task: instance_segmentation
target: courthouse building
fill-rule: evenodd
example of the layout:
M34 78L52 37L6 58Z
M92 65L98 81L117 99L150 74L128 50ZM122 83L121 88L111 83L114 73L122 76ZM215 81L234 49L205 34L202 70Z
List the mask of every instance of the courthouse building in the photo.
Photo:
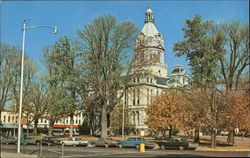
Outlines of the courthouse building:
M131 117L131 122L134 126L136 130L138 135L146 135L148 132L148 128L144 123L146 119L145 109L151 102L154 97L160 95L161 92L169 88L183 87L188 85L188 75L184 70L183 66L179 65L175 66L173 70L168 74L167 68L167 64L165 63L164 56L165 50L163 36L157 29L154 23L154 16L152 10L148 8L145 15L146 15L144 27L143 27L136 40L135 55L135 64L132 70L131 74L137 74L132 80L129 87L129 91L127 99L127 104L130 111Z

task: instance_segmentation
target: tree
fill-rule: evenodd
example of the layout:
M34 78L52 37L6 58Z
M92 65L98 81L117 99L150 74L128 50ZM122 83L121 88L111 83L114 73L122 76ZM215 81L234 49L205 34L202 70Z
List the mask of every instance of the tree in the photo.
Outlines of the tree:
M124 103L119 103L114 109L111 114L111 124L110 122L113 132L117 135L119 135L123 132L121 131L123 127L122 128L123 122L123 106L122 104ZM131 115L130 115L129 111L128 106L124 106L124 132L127 134L129 134L134 128L131 123L130 120Z
M48 88L46 84L41 81L37 80L38 81L33 81L29 84L31 84L30 94L28 98L28 102L30 102L26 105L25 110L26 116L30 119L26 120L29 122L26 124L32 124L30 123L34 122L34 134L37 135L38 133L38 121L43 118L46 111L47 110L48 102L47 97L48 99Z
M224 93L219 93L221 92L215 89L209 89L207 88L206 90L202 90L198 89L187 92L184 96L186 101L186 105L184 107L183 111L188 111L188 116L187 113L185 117L183 120L183 124L187 127L191 128L196 128L198 127L205 132L207 132L211 134L211 146L214 147L216 146L216 135L222 130L228 127L228 123L226 118L229 116L229 108L230 108L228 99L225 97Z
M58 53L60 53L52 44L52 46L48 46L44 48L44 53L45 51L44 57L48 72L49 73L45 75L43 79L48 85L48 94L46 98L47 100L48 106L46 112L46 117L49 121L49 130L47 134L52 135L53 130L53 126L56 121L66 116L66 107L71 105L70 104L73 102L71 96L68 92L66 88L64 86L60 81L61 77L60 71L60 67L58 67L58 63L60 62L60 59L58 59Z
M224 34L225 38L225 45L226 53L225 55L220 57L220 69L222 81L223 85L224 84L227 91L237 90L239 85L239 82L243 72L248 68L246 67L250 64L249 57L249 24L243 24L239 22L241 21L233 21L231 22L226 22L220 25L216 26L214 30L213 31L214 34L219 33ZM228 143L233 144L234 144L234 129L231 129L228 138Z
M181 127L182 125L181 119L180 119L183 114L182 107L185 102L178 93L173 91L169 91L169 92L162 93L159 97L157 97L153 100L152 104L147 107L145 111L146 111L148 117L147 118L146 124L152 129L156 131L161 131L165 133L166 130L170 131L169 132L169 137L170 139L172 135L172 131L173 127Z
M134 44L136 32L134 23L128 22L123 22L119 23L114 16L108 15L101 17L99 17L93 20L91 24L85 25L84 29L78 29L77 33L83 44L85 61L89 87L94 91L94 96L96 103L101 109L101 137L107 137L107 128L108 122L107 117L113 109L120 99L117 92L123 87L122 73L124 73L124 69L123 65L126 65L128 53L132 50Z
M80 86L82 84L79 79L80 77L80 73L78 65L79 65L79 54L77 44L77 42L69 39L69 38L65 36L63 37L58 39L58 41L53 46L55 58L53 58L53 60L56 64L57 69L57 76L59 84L61 84L69 94L69 96L71 104L67 105L65 110L66 114L70 117L70 131L69 136L72 137L73 135L73 119L74 115L76 115L80 108L79 97L78 97Z
M225 129L230 131L234 131L235 128L239 128L239 130L247 132L250 131L249 119L250 113L249 98L248 94L243 91L228 91L225 96L228 106L229 104L228 111L228 115L226 116L226 120L228 125Z
M1 43L0 46L1 50L0 48L0 116L1 118L1 114L8 102L13 98L11 95L11 89L13 85L12 79L13 75L13 73L18 66L18 61L20 61L20 59L18 59L19 53L22 51L18 47L3 43ZM0 123L1 125L1 121L0 119Z
M192 87L204 90L211 87L216 87L217 81L218 65L219 59L226 53L223 47L225 42L223 34L219 32L215 34L211 34L213 24L211 21L201 22L201 17L197 15L191 20L186 20L186 27L183 28L185 40L175 43L173 50L177 56L181 56L185 55L189 61L189 64L191 68L192 78ZM199 128L197 127L196 131L195 142L199 142Z

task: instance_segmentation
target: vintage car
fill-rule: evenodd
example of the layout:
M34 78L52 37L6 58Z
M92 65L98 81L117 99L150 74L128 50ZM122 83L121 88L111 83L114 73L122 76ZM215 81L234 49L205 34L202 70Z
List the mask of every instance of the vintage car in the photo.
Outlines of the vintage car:
M44 146L44 144L49 146L54 145L60 145L60 142L57 138L53 137L44 137L40 140L37 140L37 144L42 143Z
M187 149L195 149L199 146L198 145L197 143L189 142L185 139L179 138L171 138L171 139L164 141L156 142L162 150L163 149L178 149L182 150Z
M18 141L16 139L12 138L2 138L1 141L2 144L14 144Z
M72 146L89 145L88 144L89 142L85 140L83 140L80 138L76 138L72 137L74 138L69 138L66 140L61 141L60 144Z
M98 147L107 147L105 148L112 147L117 147L118 145L118 141L115 140L111 138L102 138L98 139L95 143L95 146Z
M146 141L143 137L131 137L129 138L125 141L118 141L118 145L120 148L125 147L134 147L139 148L140 144L145 144L145 147L148 148L154 148L156 144L153 142Z
M23 138L20 140L21 144L29 145L33 145L37 143L37 141L33 139L27 138ZM17 142L17 141L16 140L16 142Z

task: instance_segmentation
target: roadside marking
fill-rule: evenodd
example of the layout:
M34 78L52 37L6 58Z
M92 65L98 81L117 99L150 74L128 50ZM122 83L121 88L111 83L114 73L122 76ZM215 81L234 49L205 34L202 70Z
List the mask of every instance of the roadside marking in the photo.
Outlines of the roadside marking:
M199 149L195 151L250 151L250 149L215 149L209 148L205 148L203 149Z

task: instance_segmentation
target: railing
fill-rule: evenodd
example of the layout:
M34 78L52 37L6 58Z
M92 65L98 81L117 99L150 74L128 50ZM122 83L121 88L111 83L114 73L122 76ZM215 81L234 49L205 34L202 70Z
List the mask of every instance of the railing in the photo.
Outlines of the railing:
M39 145L38 149L35 150L27 154L33 155L31 154L33 154L37 152L38 152L38 158L42 158L43 152L43 144L47 144L48 146L51 145L58 147L60 147L60 149L53 149L55 150L51 149L47 149L48 151L56 153L61 155L62 158L64 155L64 144L60 145L53 143L45 141L40 140L38 145ZM23 150L25 153L25 145L23 145Z

